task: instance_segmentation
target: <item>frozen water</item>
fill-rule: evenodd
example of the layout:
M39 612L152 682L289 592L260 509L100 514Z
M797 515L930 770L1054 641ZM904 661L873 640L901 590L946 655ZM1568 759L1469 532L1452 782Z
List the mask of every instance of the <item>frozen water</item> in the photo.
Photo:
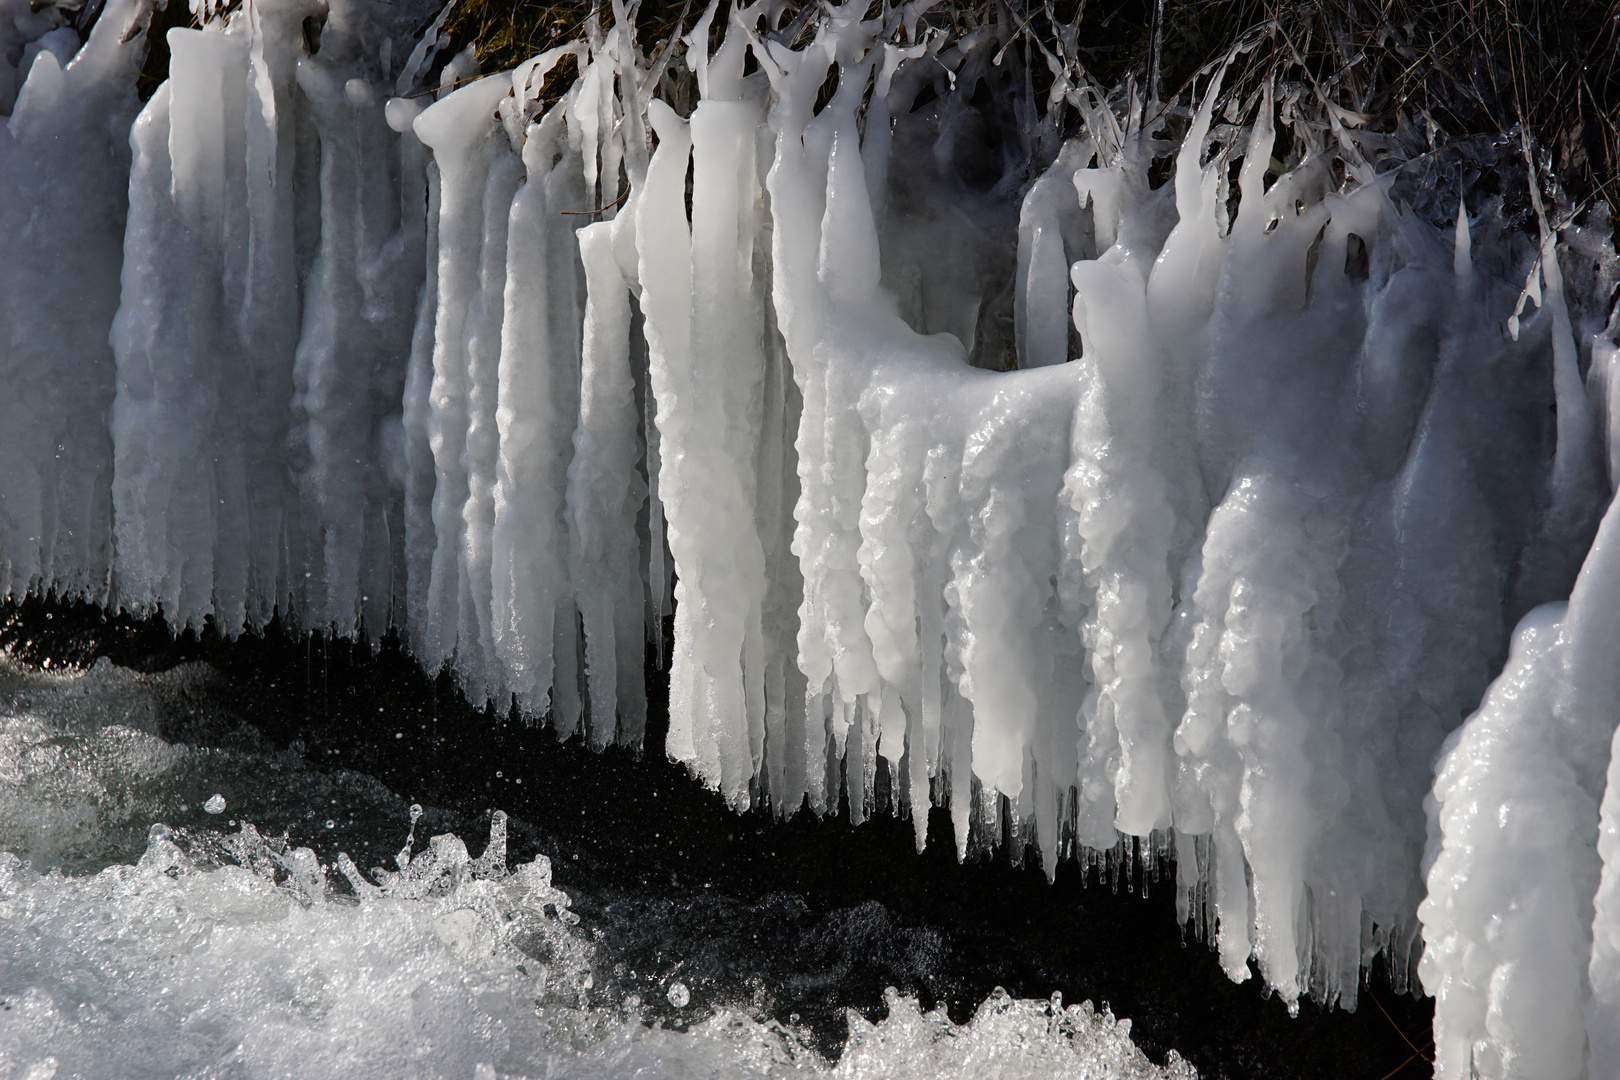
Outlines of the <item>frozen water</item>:
M49 588L99 601L107 597L110 556L112 446L105 416L114 399L114 358L106 336L120 297L119 270L125 234L130 155L128 133L138 105L133 82L144 56L144 30L151 13L151 0L109 0L83 46L56 6L7 1L0 8L0 237L0 324L6 328L0 355L0 423L8 433L0 443L0 590L10 595ZM23 65L10 68L18 49Z
M1059 58L1046 114L1030 111L1008 25L959 36L918 27L915 5L868 20L859 4L826 7L793 49L766 4L705 14L684 46L698 96L673 91L621 20L506 72L483 74L465 52L426 85L436 28L410 49L388 4L334 3L315 46L302 0L271 0L172 35L170 79L134 118L120 272L118 221L65 213L64 184L95 181L94 205L115 208L125 157L104 136L128 121L138 35L101 33L145 18L133 0L108 10L83 46L48 18L13 18L26 71L0 144L5 236L23 236L9 371L0 548L11 594L57 589L233 634L271 619L344 633L395 626L427 668L450 667L471 699L516 706L597 747L644 738L646 654L674 600L668 753L732 805L866 817L886 790L926 842L929 805L948 806L958 853L996 841L1109 866L1176 855L1179 915L1212 940L1230 977L1353 1007L1364 968L1381 952L1402 990L1417 967L1438 999L1442 1070L1578 1076L1615 1027L1613 820L1613 545L1597 527L1620 470L1620 269L1605 213L1545 203L1533 153L1498 147L1497 170L1532 200L1458 183L1295 87L1269 87L1243 111L1205 77L1195 110L1112 96ZM68 312L39 267L96 282ZM577 78L547 79L570 56Z

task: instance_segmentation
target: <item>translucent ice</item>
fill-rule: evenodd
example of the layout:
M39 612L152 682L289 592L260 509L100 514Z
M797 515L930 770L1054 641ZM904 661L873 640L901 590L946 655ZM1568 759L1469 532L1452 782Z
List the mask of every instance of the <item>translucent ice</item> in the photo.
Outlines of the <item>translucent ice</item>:
M675 598L668 752L734 806L868 815L885 792L926 842L929 806L947 807L958 852L999 842L1112 867L1177 853L1178 914L1212 939L1230 976L1353 1006L1363 968L1381 951L1404 989L1422 952L1426 987L1441 996L1442 1068L1576 1074L1605 1049L1615 1007L1613 806L1605 812L1612 543L1597 528L1620 462L1618 262L1602 211L1577 220L1541 199L1539 171L1502 150L1502 172L1531 184L1533 223L1491 193L1435 181L1345 111L1270 86L1243 110L1204 75L1191 108L1112 96L1059 56L1045 114L1032 107L1010 25L954 36L916 4L869 19L860 4L814 8L784 31L778 4L707 10L683 48L694 87L667 79L674 42L648 59L623 17L509 71L482 75L465 52L425 84L441 23L410 48L387 4L333 2L317 42L303 0L271 0L171 36L171 77L135 119L116 318L117 222L77 219L15 262L99 281L68 305L28 270L2 302L28 312L10 352L0 548L12 592L66 590L231 634L271 619L347 632L394 627L429 669L450 668L473 700L517 707L597 746L643 738L647 652ZM27 77L0 142L1 222L62 221L52 175L116 188L122 166L94 125L128 117L135 56L102 29L143 10L111 3L87 44L25 19ZM1556 881L1522 897L1511 868L1535 855ZM28 144L30 124L75 138ZM85 433L56 458L63 423Z
M119 269L125 231L130 159L127 133L138 106L133 83L145 53L145 32L153 7L148 0L109 0L83 46L54 6L6 2L0 9L0 247L0 386L0 422L7 434L0 441L0 596L50 590L105 601L110 570L112 446L104 417L114 398L114 361L106 335L119 301ZM23 69L8 67L14 46L22 51Z

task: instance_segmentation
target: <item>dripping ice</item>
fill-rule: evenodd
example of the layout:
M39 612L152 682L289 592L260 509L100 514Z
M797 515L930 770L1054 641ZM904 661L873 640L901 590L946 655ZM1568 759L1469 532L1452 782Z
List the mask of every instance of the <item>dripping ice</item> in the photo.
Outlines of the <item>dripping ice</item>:
M1230 977L1351 1007L1372 956L1436 995L1440 1075L1606 1076L1620 1023L1616 797L1608 772L1620 693L1611 493L1620 470L1614 252L1603 217L1544 204L1533 151L1499 147L1536 200L1529 217L1380 149L1349 111L1269 88L1246 115L1224 108L1215 68L1186 108L1111 96L1062 59L1044 116L1018 113L1011 25L956 38L929 28L920 4L865 21L853 6L829 8L794 48L766 5L704 12L684 44L696 100L661 90L676 42L638 46L625 11L510 72L480 73L470 52L436 65L440 28L359 0L267 2L170 34L171 79L142 107L132 90L150 10L142 0L110 0L83 44L58 15L9 3L0 91L5 385L0 554L10 595L52 591L232 634L283 621L347 634L395 628L428 669L450 666L470 698L518 708L598 747L644 739L644 664L673 612L668 752L734 806L868 816L884 791L926 841L929 805L947 807L959 855L992 837L1037 850L1042 864L1122 850L1176 858L1179 916L1207 933ZM302 23L325 14L314 53Z

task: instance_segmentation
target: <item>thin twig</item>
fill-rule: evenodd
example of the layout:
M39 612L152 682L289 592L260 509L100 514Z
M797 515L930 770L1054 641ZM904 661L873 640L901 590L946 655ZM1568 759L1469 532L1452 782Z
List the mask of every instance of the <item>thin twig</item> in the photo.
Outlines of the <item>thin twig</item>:
M1372 992L1368 988L1367 995L1374 1003L1407 1045L1411 1048L1415 1055L1421 1057L1432 1064L1432 1060L1409 1038Z
M620 204L628 195L630 190L627 185L619 196L611 202L603 206L591 210L579 211L559 211L559 215L580 216L598 214L602 213Z

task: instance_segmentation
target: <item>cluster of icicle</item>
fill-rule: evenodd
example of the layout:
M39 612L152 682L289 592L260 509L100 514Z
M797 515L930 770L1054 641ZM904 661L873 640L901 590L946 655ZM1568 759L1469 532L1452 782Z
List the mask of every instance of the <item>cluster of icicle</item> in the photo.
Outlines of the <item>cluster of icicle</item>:
M341 634L393 625L430 670L449 663L473 699L510 703L598 746L642 739L645 653L675 601L668 751L734 805L865 815L885 787L925 840L929 804L948 806L959 853L974 834L1034 845L1050 873L1063 855L1175 851L1180 916L1212 937L1230 977L1354 1007L1360 973L1382 951L1400 988L1415 966L1435 994L1441 1075L1575 1077L1620 1071L1620 777L1605 783L1620 699L1620 520L1597 526L1620 470L1620 355L1609 308L1618 270L1605 228L1539 217L1539 245L1482 194L1444 226L1413 210L1352 112L1294 89L1223 109L1216 72L1195 112L1104 95L1060 56L1040 111L1012 48L1016 18L957 38L927 27L925 1L864 20L865 6L737 9L719 34L712 5L685 42L696 102L671 74L672 42L647 59L619 18L510 71L481 78L465 52L424 92L443 17L411 44L366 0L258 0L200 30L171 30L170 78L134 116L147 0L110 0L82 48L62 15L5 0L0 76L27 75L1 136L0 553L11 593L54 590L234 633L282 614Z

